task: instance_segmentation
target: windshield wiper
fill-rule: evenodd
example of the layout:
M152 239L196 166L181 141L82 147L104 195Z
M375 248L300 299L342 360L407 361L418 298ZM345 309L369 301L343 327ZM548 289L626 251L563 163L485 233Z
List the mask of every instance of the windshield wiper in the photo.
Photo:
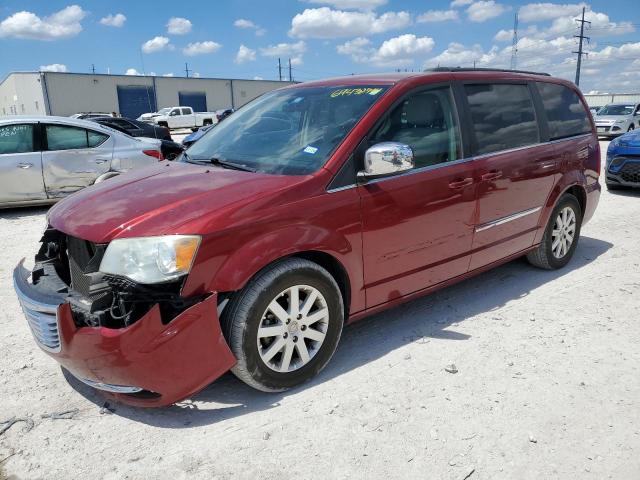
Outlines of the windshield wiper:
M193 159L186 151L182 151L182 160L188 163L199 164L208 164L209 162L208 160L204 159Z
M254 169L245 165L240 164L224 160L217 157L211 157L208 161L212 164L220 166L225 168L256 173L256 169Z

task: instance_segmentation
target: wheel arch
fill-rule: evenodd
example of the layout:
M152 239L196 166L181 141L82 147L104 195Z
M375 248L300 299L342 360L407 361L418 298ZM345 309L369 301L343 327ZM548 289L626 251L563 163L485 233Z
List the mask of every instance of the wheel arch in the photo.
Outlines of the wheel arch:
M534 242L534 246L540 243L544 234L545 229L553 209L559 200L564 194L569 193L573 195L577 198L581 208L583 217L587 206L587 193L585 188L586 180L582 172L572 172L569 174L564 175L560 181L555 186L552 190L543 209L538 226L538 230Z

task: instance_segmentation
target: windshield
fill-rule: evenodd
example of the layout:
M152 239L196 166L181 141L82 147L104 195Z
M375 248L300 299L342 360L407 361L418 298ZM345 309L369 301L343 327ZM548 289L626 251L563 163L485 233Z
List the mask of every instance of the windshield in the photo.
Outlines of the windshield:
M607 115L615 115L624 116L631 115L634 109L634 105L607 105L598 111L598 115L604 116Z
M159 115L164 115L168 114L171 110L171 108L164 108L160 110L157 113L161 114Z
M319 169L349 132L368 110L387 90L387 86L299 87L268 93L248 104L209 131L188 150L186 161L207 162L213 159L246 167L251 170L275 174L302 175L311 173Z

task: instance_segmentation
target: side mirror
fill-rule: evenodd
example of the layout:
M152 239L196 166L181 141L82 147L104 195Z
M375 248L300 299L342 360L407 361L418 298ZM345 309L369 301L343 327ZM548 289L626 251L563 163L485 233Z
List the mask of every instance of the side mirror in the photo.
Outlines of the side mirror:
M366 181L366 179L376 178L381 176L397 174L414 168L414 156L411 147L405 144L394 142L383 142L374 145L365 151L364 170L358 173L358 179Z

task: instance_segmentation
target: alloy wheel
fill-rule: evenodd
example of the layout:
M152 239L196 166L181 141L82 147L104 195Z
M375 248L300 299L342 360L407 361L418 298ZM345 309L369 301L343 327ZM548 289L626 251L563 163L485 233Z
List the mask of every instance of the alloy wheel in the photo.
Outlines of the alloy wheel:
M319 290L311 286L305 285L295 285L278 294L269 304L262 317L258 327L257 338L257 346L260 357L266 366L275 371L285 373L297 370L310 362L320 349L325 339L329 323L329 311L326 300Z
M574 239L577 225L575 212L571 207L567 206L560 211L557 216L555 222L552 232L552 244L551 249L555 258L560 259L566 255L572 246Z

